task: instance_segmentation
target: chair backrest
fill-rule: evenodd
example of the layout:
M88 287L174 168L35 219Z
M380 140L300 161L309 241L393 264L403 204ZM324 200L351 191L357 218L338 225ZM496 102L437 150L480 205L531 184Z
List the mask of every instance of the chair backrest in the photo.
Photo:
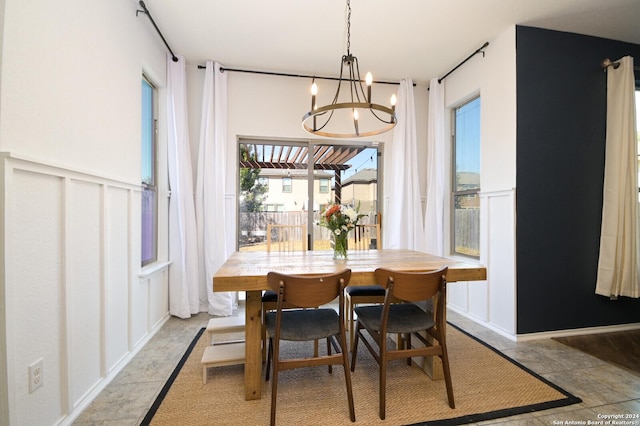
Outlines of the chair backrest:
M448 269L446 266L437 270L426 272L401 272L383 268L379 268L375 271L375 275L377 283L386 289L385 304L393 299L408 302L417 302L429 300L436 296L433 301L436 305L436 317L444 316L444 309L446 309L446 277Z
M309 308L316 307L330 302L340 296L340 310L343 306L343 299L344 288L348 285L351 275L351 269L346 269L336 273L311 276L300 276L290 275L274 272L269 272L267 276L268 283L271 288L279 294L278 305L286 303L288 308L292 307Z
M381 232L380 223L374 224L357 224L354 230L354 237L355 243L354 250L363 250L378 249L382 248L381 241Z
M267 251L269 252L273 251L284 252L307 250L307 231L306 224L296 225L287 225L267 224Z

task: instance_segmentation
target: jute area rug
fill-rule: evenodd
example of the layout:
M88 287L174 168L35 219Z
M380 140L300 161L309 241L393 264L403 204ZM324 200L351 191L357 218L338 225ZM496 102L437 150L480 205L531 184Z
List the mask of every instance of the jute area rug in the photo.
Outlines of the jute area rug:
M444 380L433 381L415 365L409 367L403 359L389 363L387 374L387 394L386 421L381 421L378 416L378 365L362 344L359 349L356 368L352 375L356 422L350 423L342 366L334 366L333 373L329 374L326 366L285 371L281 373L278 385L277 423L281 425L405 425L420 424L453 425L475 422L578 403L582 401L453 326L448 326L447 333L456 409L451 409L448 405ZM207 384L203 384L200 360L205 347L210 341L203 328L197 336L142 423L156 425L269 425L271 382L263 382L261 400L245 401L243 387L244 370L242 365L209 369ZM312 343L283 342L284 354L295 356L312 353ZM321 342L320 351L326 349Z

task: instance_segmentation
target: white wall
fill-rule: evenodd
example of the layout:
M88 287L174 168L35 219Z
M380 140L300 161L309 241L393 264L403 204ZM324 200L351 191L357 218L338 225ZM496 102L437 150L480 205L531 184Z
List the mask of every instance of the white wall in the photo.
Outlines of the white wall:
M69 424L161 325L168 315L166 270L140 270L140 161L141 73L146 72L162 92L165 82L165 49L145 15L136 16L137 3L132 0L109 2L94 0L88 2L33 0L4 0L0 85L0 235L3 239L0 248L0 342L0 382L0 425ZM44 385L33 393L28 392L28 365L43 358ZM167 212L167 187L164 179L160 183L160 212ZM160 237L160 259L166 259L166 231ZM160 215L161 229L166 229L166 215ZM165 145L166 131L159 133L161 146ZM164 100L159 101L161 117L165 112ZM160 169L166 169L166 158L160 158Z
M511 27L495 40L491 40L484 57L477 55L445 80L445 105L450 109L479 94L481 98L481 262L487 266L488 278L485 282L456 283L449 286L449 305L456 310L510 337L515 337L515 224L516 146L516 96L515 27Z

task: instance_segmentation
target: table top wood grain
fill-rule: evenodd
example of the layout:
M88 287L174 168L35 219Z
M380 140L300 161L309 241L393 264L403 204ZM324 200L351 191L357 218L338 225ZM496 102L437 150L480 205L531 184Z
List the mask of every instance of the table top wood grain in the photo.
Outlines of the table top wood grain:
M288 274L303 275L324 274L336 272L346 268L353 270L349 285L369 285L374 282L374 270L381 267L404 271L429 271L445 266L449 267L447 278L448 282L463 281L486 281L487 274L485 266L470 261L436 256L419 251L396 249L383 249L363 251L349 251L347 260L342 261L334 260L330 251L266 252L234 252L213 276L213 291L255 291L268 289L266 276L268 272L275 271Z

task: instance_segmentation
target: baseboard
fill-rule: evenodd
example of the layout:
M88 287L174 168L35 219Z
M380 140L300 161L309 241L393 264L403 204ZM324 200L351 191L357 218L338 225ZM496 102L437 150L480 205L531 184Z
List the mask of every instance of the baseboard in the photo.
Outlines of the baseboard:
M521 334L517 335L517 341L527 341L545 338L567 337L571 336L582 335L606 333L625 331L640 329L640 323L632 323L630 324L624 324L605 326L590 327L574 329L560 330L544 332Z
M608 333L640 329L640 323L619 324L615 325L590 327L540 332L519 334L514 335L507 332L492 324L485 322L478 318L465 312L449 306L448 309L474 322L479 325L504 337L515 342L522 342L549 338L564 337L591 334Z

